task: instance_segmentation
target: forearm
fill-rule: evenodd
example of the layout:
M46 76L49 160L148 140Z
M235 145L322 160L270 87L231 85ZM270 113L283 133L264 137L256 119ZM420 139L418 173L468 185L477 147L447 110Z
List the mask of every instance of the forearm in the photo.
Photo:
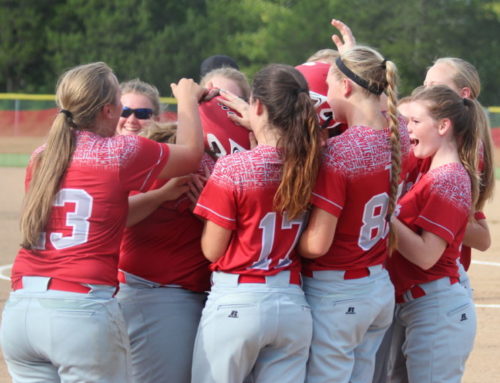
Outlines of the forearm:
M424 231L421 236L413 231L397 218L393 218L392 223L392 229L395 230L397 241L397 249L400 254L409 261L423 269L426 270L435 265L443 253L447 243L442 239L431 233Z
M491 237L487 222L484 218L479 220L471 220L467 225L463 240L463 245L482 251L486 251L490 247L491 243Z
M128 201L129 205L126 227L132 226L143 220L159 207L163 201L160 194L158 190L152 190L145 193L134 195L129 197Z
M200 160L203 152L203 133L201 127L201 123L198 110L198 101L194 98L188 98L190 99L179 100L177 112L178 118L178 125L176 141L176 145L184 146L195 153L199 154L199 158L195 161L197 162Z

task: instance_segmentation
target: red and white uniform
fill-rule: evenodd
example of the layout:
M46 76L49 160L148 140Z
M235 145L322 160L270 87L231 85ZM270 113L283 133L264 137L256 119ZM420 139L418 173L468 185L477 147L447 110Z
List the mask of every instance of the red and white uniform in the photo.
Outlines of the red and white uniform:
M283 164L278 148L260 145L252 150L220 158L200 197L195 209L195 213L232 232L228 247L224 255L211 265L213 284L198 327L193 355L192 383L227 383L249 381L268 381L297 382L304 381L312 331L312 320L303 291L300 286L300 262L294 248L300 234L304 216L291 220L273 210L273 199L281 181Z
M76 131L76 148L50 213L50 217L36 250L21 249L16 258L12 271L12 282L14 286L24 276L43 276L57 278L72 282L90 284L117 285L116 275L120 242L128 210L128 195L131 190L147 190L166 163L169 153L167 145L161 144L136 136L121 136L106 138L87 131ZM26 184L30 181L31 170L28 168Z
M399 202L401 209L398 218L406 225L415 232L428 231L447 241L447 247L437 263L430 269L424 270L406 259L397 252L389 258L387 266L396 289L396 295L400 295L415 285L433 281L445 277L450 277L458 281L458 270L456 261L460 254L460 248L470 212L471 202L471 195L470 178L461 164L451 163L437 168L427 172Z
M201 103L199 107L200 119L201 119L205 142L205 150L214 153L216 157L221 157L230 154L247 150L250 148L249 135L249 131L245 128L233 122L228 116L237 113L220 102L220 95L206 102Z
M386 217L389 198L390 170L390 157L389 132L385 130L376 130L362 126L352 126L341 136L331 138L328 142L328 147L323 159L312 199L313 204L338 218L334 240L328 252L323 256L313 260L305 260L304 265L306 275L315 270L349 270L383 264L387 256L387 247L386 238L388 231ZM409 137L405 125L400 125L402 165L407 161L409 150ZM404 165L400 177L405 178Z
M191 203L185 195L174 201L166 201L150 215L135 225L125 229L121 245L119 268L124 271L161 285L177 285L196 292L203 292L208 290L210 286L209 281L210 274L209 263L205 258L201 250L200 240L204 223L194 216L189 208ZM205 165L211 172L216 162L206 153L199 168L202 173ZM157 180L152 186L150 190L160 188L167 180Z
M279 150L274 147L259 145L255 149L219 159L211 176L201 195L194 212L206 219L234 232L225 255L211 265L211 270L248 275L273 275L284 270L300 271L300 263L293 247L298 239L303 218L290 221L273 210L273 198L281 179L282 171L282 161L279 154Z

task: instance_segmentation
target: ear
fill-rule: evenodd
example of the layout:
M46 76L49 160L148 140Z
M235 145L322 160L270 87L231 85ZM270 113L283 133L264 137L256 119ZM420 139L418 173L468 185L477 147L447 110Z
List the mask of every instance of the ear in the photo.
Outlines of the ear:
M111 105L112 104L105 104L102 109L102 113L103 117L108 118L106 119L111 119L115 116L113 116L114 111Z
M444 118L439 121L438 128L438 133L440 136L444 136L452 132L453 127L452 126L451 120L448 118Z
M254 101L256 109L256 114L260 116L261 115L264 113L265 106L263 105L259 99L254 99Z
M348 97L351 95L353 88L352 81L344 77L342 80L342 94L344 97Z
M470 98L472 93L470 88L468 87L463 87L460 91L460 96L463 98Z

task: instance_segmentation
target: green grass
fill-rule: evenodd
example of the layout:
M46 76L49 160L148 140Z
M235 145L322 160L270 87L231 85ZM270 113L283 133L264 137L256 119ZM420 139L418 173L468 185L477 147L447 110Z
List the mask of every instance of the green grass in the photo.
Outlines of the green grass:
M0 153L0 167L26 167L28 163L30 158L30 154L10 153Z

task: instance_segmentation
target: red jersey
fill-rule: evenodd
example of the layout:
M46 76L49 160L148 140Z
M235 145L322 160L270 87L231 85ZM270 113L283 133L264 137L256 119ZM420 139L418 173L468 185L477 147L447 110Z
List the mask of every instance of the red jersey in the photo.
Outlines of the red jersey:
M450 163L427 172L399 202L401 206L400 213L398 217L402 222L415 232L427 231L438 236L446 241L447 247L436 264L432 268L425 270L407 260L400 254L396 252L388 259L387 265L398 296L415 285L428 282L445 277L458 277L458 270L456 261L460 254L460 248L470 212L471 206L471 183L468 174L461 164Z
M165 285L179 285L186 289L198 292L207 291L210 287L210 276L209 263L203 255L200 241L203 228L203 222L192 214L188 207L192 204L184 195L173 201L167 201L147 217L135 225L125 229L120 250L120 256L119 269L150 281ZM209 155L205 154L198 172L204 175L203 164L212 172L215 162ZM156 189L162 186L167 180L157 180L150 190Z
M324 156L312 198L313 205L324 210L338 218L335 234L332 245L325 255L313 260L304 260L305 271L324 270L348 270L382 264L387 256L387 236L389 228L386 220L389 198L391 160L390 153L389 130L376 130L362 126L353 126L341 135L330 139ZM406 126L401 119L400 131L401 141L402 164L406 163L409 151L409 138ZM403 165L400 178L404 179L406 170Z
M41 236L37 249L29 250L21 249L16 257L12 271L12 282L16 283L23 276L41 276L57 278L72 282L94 284L117 285L117 267L120 242L128 211L128 195L130 190L146 190L156 178L166 163L169 154L168 146L137 136L119 136L106 138L87 131L76 131L76 148L51 209L49 222ZM28 168L26 184L30 184L31 164Z
M294 248L298 240L304 220L302 217L291 220L273 210L273 198L281 180L283 163L278 149L270 146L259 145L251 151L237 153L219 159L200 197L194 212L198 215L234 232L224 255L210 266L212 270L247 275L274 275L283 270L300 270L300 263Z
M220 95L208 101L202 102L199 107L200 118L204 134L205 144L205 149L210 152L213 152L218 158L226 155L247 150L250 148L249 134L249 130L233 122L228 116L231 114L236 114L236 112L220 102Z
M413 165L408 178L409 180L405 186L404 192L410 189L412 185L418 181L429 169L432 161L432 156L424 159L416 159L411 151L411 156L414 159L412 163ZM464 267L466 271L469 269L471 262L471 248L462 244L461 250L460 261ZM484 145L482 141L479 141L478 150L478 168L479 172L482 172L484 168ZM476 212L474 217L476 220L487 219L482 212Z

